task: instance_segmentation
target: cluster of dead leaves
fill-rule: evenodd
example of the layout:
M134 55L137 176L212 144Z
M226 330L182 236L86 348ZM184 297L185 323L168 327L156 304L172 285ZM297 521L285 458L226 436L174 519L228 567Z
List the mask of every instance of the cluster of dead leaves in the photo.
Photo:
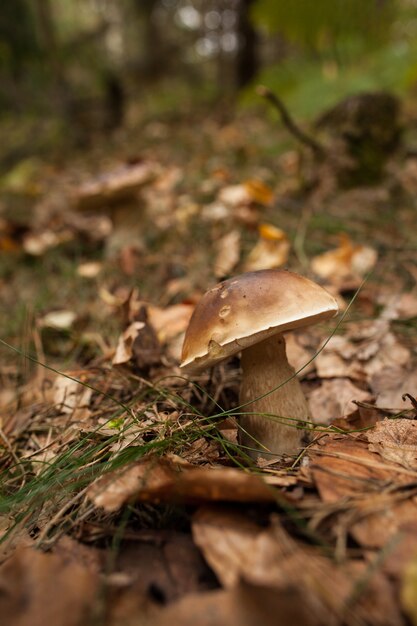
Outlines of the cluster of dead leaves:
M113 513L128 503L171 503L192 506L192 539L175 531L126 530L111 570L106 569L104 553L64 536L47 555L35 550L29 539L0 566L3 592L0 607L9 624L37 624L52 618L58 623L76 625L98 613L105 624L140 623L162 626L170 622L236 625L260 623L276 624L276 615L281 615L286 623L313 624L355 624L406 625L406 614L415 624L415 565L417 557L416 507L417 433L414 421L406 419L385 419L369 432L320 436L308 450L303 464L298 470L270 469L262 475L217 465L199 468L177 457L149 457L102 477L92 484L86 496L99 508ZM55 591L53 601L45 601L53 579ZM19 610L22 595L26 595L25 610ZM101 533L112 532L102 520Z
M337 435L319 431L296 468L284 463L253 470L234 467L220 442L236 441L236 423L230 419L218 425L216 441L202 436L184 444L179 454L148 455L98 479L76 496L81 512L70 502L73 519L70 536L64 523L47 552L39 551L23 526L5 548L0 569L0 615L9 626L52 624L75 626L95 621L111 626L145 624L165 626L170 623L239 626L276 623L297 624L398 625L417 622L417 550L416 513L417 443L414 406L403 394L417 395L415 352L394 333L394 324L417 317L417 289L393 295L391 285L389 297L365 287L358 296L373 321L347 321L313 360L326 331L292 333L287 341L290 362L300 371L315 423L337 426ZM23 483L87 435L108 443L101 451L109 456L184 432L196 420L174 398L159 394L155 381L163 377L169 390L177 392L182 338L197 299L209 284L232 273L290 265L302 256L280 223L285 199L300 188L300 158L293 152L279 159L284 178L273 188L256 178L232 185L229 172L218 168L203 182L195 197L186 190L182 168L145 160L125 162L84 180L60 180L60 193L43 195L30 174L25 189L37 199L34 222L22 226L9 219L0 218L0 251L39 256L79 238L94 248L104 247L103 260L81 260L76 271L83 281L97 281L97 300L106 317L118 316L122 333L112 345L105 336L84 333L82 316L71 310L51 310L36 319L40 353L60 335L78 332L84 343L95 342L101 354L91 367L66 371L68 377L40 374L16 397L11 387L0 390L2 462L7 469L24 460L27 475L19 478ZM334 247L306 261L305 270L336 294L344 310L349 296L376 265L377 251L342 232ZM109 260L117 263L124 276L134 276L153 259L146 238L151 233L176 235L166 254L174 269L163 279L163 293L157 301L146 300L139 291L105 281ZM181 382L182 399L206 416L223 391L227 403L236 396L238 372L234 363L198 380L201 387L212 384L209 395ZM44 538L62 522L68 501L58 511L45 507L31 528L33 537ZM157 528L151 515L168 505L186 516L185 531ZM189 254L181 240L189 240L196 220L209 232L212 257L204 250ZM157 391L150 401L127 405L137 392ZM409 166L404 172L404 186L414 190L415 171ZM197 280L176 270L180 265L200 268ZM110 559L102 546L112 538L120 546ZM136 521L119 527L120 515L131 510ZM6 540L13 520L2 518L2 531ZM409 419L382 419L402 411ZM114 398L119 401L120 414L114 419Z

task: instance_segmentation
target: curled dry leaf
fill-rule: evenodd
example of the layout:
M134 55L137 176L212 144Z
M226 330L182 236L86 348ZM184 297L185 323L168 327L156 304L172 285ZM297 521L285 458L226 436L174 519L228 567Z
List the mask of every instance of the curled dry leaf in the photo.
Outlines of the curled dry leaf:
M133 343L138 336L141 330L145 327L145 323L136 321L136 322L131 323L119 338L115 354L112 361L113 365L119 365L128 363L131 359L133 355Z
M48 396L54 404L58 406L60 412L71 416L71 421L84 421L88 419L91 414L89 406L93 390L63 376L58 376L53 383L52 389L48 392Z
M211 507L207 506L199 509L193 517L192 530L195 543L202 551L207 561L216 574L224 587L231 587L237 585L243 571L247 566L247 562L251 560L255 541L260 533L260 527L254 522L230 508ZM268 584L271 580L265 580L262 582ZM257 580L258 584L262 581Z
M240 255L240 231L234 230L222 237L216 244L216 257L214 265L214 273L217 278L229 275L238 262Z
M336 283L347 278L363 277L366 274L375 266L377 259L377 252L373 248L353 243L350 238L346 233L341 233L339 237L339 247L335 249L328 251L313 258L311 264L312 270L320 277Z
M269 206L272 202L274 198L274 194L271 188L261 181L254 179L250 179L252 180L245 181L244 186L248 193L252 201L260 205L265 206Z
M377 423L373 429L367 432L367 438L369 442L369 449L376 452L385 459L399 464L407 468L417 469L417 422L406 419L390 419L386 418L381 422Z
M392 592L384 576L375 577L367 587L365 595L356 599L348 609L347 605L357 582L365 572L365 563L349 564L338 567L318 551L293 539L274 518L271 526L265 529L248 520L243 514L224 507L213 506L200 509L194 516L192 526L194 539L225 588L236 588L242 579L251 584L274 588L281 592L292 587L299 590L316 618L323 624L332 623L332 619L338 616L338 623L349 623L354 615L369 618L372 612L372 624L384 624L387 616L397 624L398 614ZM373 603L382 591L388 595L383 600L384 608Z
M140 369L146 369L159 363L161 355L161 347L155 332L153 328L145 321L133 321L120 337L118 343L115 354L112 361L113 365L121 365L129 363Z
M244 271L254 271L264 269L271 269L279 267L283 265L287 262L290 249L290 243L286 234L284 231L270 224L265 223L260 225L258 229L260 237L258 242L249 254L244 265Z
M146 502L178 502L187 503L211 501L256 502L275 502L285 496L267 485L260 477L237 469L224 467L202 468L190 464L177 457L147 457L130 466L103 476L93 483L89 489L88 495L95 505L109 511L116 511L127 502L131 500Z
M414 490L401 491L406 485L415 483L415 472L383 459L369 449L368 444L353 435L347 436L334 435L325 437L309 448L308 453L310 460L310 471L323 501L332 505L334 511L340 505L341 518L334 528L340 538L350 533L360 545L370 548L382 548L395 538L403 527L408 524L414 524L417 514L417 500Z
M310 393L308 400L311 416L315 423L328 424L333 419L341 417L347 417L353 413L358 407L352 401L369 402L372 398L371 394L357 387L347 378L335 378L330 380L324 380L321 385Z
M150 305L148 308L148 318L150 323L155 330L159 340L162 343L169 341L185 331L187 327L194 308L192 304L181 303L162 308Z

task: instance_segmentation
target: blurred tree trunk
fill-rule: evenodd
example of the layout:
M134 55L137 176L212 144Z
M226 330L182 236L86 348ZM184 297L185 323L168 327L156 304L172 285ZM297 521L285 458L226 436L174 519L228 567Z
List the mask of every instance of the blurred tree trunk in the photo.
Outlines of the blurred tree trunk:
M67 90L68 92L61 55L61 51L56 33L55 23L51 0L34 0L35 16L37 24L38 38L42 54L49 70L57 99L64 105L68 97Z
M139 17L142 40L142 51L143 57L141 60L141 66L144 77L148 79L152 79L160 74L163 66L163 52L164 48L160 33L154 18L154 12L159 0L134 0L136 10Z
M254 79L259 69L259 37L250 15L251 9L256 0L240 0L237 11L237 33L239 45L236 61L236 82L239 89L244 87Z
M1 47L0 68L6 72L10 73L13 78L17 81L21 78L24 73L26 63L36 57L38 50L36 35L30 8L26 0L13 0L13 2L0 2L0 37Z
M21 110L25 107L24 85L25 79L30 68L39 58L39 48L33 16L28 0L13 0L13 2L0 2L0 109L9 108L16 112Z

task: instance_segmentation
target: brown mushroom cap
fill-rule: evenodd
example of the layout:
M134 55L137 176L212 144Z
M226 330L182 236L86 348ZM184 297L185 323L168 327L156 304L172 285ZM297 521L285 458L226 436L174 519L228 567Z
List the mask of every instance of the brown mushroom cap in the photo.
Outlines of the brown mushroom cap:
M295 273L284 270L271 269L246 273L222 282L207 292L198 303L191 318L184 340L181 367L190 372L210 367L228 357L275 334L311 324L335 316L339 310L336 300L324 289L310 280Z

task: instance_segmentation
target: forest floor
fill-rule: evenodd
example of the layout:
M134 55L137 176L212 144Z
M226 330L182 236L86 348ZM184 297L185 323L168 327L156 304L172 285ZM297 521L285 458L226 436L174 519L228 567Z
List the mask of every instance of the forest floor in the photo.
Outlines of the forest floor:
M372 185L341 188L332 158L319 162L272 121L251 113L228 118L197 114L190 117L150 119L110 140L97 137L88 146L58 156L22 157L0 180L0 466L1 474L0 613L6 626L165 625L172 623L236 626L290 624L390 625L417 623L417 203L417 159L412 144L398 149L387 162L383 177ZM249 270L284 267L318 281L337 298L341 314L333 320L287 334L287 352L305 391L312 417L311 442L299 455L253 463L238 442L240 360L236 357L191 378L179 368L183 336L196 303L207 289L226 278Z

